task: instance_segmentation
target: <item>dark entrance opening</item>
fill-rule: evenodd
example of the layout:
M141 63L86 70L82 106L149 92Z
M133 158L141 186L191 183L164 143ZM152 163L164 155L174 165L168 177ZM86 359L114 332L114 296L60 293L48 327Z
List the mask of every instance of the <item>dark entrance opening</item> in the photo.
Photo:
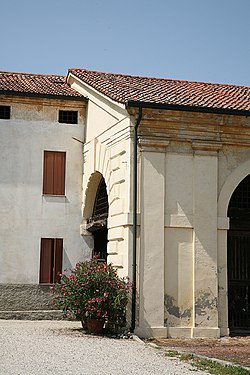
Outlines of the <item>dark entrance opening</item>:
M106 185L104 178L102 177L97 190L92 216L88 219L87 224L87 230L93 233L94 239L94 243L93 256L97 256L101 261L107 261L107 246L108 238L107 240L108 234L107 224L108 212L108 199Z
M229 203L228 214L230 221L230 229L228 232L228 298L229 320L230 334L250 334L250 175L248 175L238 186L234 192Z
M94 246L93 255L97 256L98 258L102 260L107 261L107 237L108 233L107 226L104 227L104 228L97 230L93 232L94 238Z

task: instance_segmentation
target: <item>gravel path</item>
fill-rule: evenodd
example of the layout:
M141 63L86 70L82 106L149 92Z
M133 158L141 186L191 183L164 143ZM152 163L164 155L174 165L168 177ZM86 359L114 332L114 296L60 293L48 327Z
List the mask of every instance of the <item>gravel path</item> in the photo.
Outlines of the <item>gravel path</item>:
M91 375L99 374L112 375L128 374L157 375L166 374L173 375L189 375L194 374L191 367L176 359L165 357L156 349L130 339L114 339L103 337L83 334L79 322L51 321L20 321L0 320L0 374L3 375L59 375L69 374L76 375L82 375L86 374ZM195 375L201 375L205 372L195 371Z

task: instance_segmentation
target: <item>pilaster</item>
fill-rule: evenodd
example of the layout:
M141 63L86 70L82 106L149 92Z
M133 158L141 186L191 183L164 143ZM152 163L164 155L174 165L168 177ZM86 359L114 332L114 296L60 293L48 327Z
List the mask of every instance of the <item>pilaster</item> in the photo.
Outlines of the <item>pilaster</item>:
M141 186L140 195L141 217L140 260L139 270L140 274L139 297L139 326L137 329L137 333L144 337L156 334L166 336L168 330L164 326L164 211L165 189L165 150L168 143L163 140L147 139L140 143L141 149Z
M194 281L193 282L193 293L194 315L193 328L192 337L220 337L220 332L218 325L218 289L217 266L217 175L218 163L217 152L220 147L210 143L200 144L193 144L194 154L194 245L193 268Z

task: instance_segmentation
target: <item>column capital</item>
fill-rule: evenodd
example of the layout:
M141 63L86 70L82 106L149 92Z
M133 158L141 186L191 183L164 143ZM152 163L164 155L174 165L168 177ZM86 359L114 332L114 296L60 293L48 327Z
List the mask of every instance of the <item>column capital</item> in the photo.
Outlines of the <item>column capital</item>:
M193 141L191 145L193 150L194 150L195 154L202 155L212 155L216 156L218 152L222 147L222 143L218 142L197 142Z
M141 151L152 152L166 152L166 149L170 142L169 139L162 137L164 138L152 137L139 137L138 143L140 148L141 148Z

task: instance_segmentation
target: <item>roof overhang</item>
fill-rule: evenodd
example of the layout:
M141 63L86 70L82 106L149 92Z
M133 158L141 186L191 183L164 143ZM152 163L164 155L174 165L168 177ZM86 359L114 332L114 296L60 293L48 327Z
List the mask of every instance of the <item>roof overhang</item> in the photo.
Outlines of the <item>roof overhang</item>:
M74 73L69 70L66 78L66 82L72 87L72 83L74 82L84 89L84 93L82 93L83 97L86 95L86 98L91 101L91 96L97 96L102 100L106 101L107 104L108 102L108 105L111 105L117 109L115 110L123 111L127 108L126 107L124 102L119 102L115 100L104 94L80 78L75 75L74 74ZM79 92L81 92L80 89Z
M156 103L127 100L125 104L126 108L147 108L151 109L172 110L180 111L195 112L207 113L220 114L230 115L241 116L250 116L250 111L233 109L219 108L204 107L194 106L188 106L180 105L166 104Z
M29 97L35 97L51 99L65 100L80 101L87 101L88 99L83 96L79 96L61 95L41 94L39 93L20 92L8 90L0 90L0 95L16 96Z

